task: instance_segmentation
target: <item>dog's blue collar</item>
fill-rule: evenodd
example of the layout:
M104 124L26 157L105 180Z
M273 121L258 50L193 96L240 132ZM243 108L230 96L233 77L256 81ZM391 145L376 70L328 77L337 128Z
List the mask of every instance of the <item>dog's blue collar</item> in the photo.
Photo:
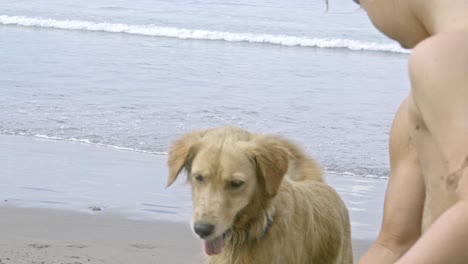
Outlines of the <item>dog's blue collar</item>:
M266 216L267 218L266 224L264 228L261 237L260 235L260 239L263 239L267 233L269 229L273 222L273 220L271 216L267 214Z
M268 214L266 214L266 223L261 235L259 238L259 239L263 239L265 237L273 222L273 220L272 215ZM226 239L231 231L230 229L223 234L223 239Z

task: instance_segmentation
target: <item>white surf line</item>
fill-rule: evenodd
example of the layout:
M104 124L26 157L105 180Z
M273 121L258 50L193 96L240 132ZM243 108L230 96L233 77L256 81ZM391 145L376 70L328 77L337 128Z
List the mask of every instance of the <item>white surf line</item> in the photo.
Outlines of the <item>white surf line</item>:
M12 16L0 15L0 25L12 25L28 27L50 28L68 30L77 30L116 33L122 33L136 35L197 40L212 40L232 42L239 42L260 43L285 46L318 47L319 48L343 48L351 50L364 51L392 52L399 53L409 53L409 51L403 49L397 45L392 43L380 43L366 42L348 39L335 38L310 38L282 35L243 33L238 33L192 29L169 27L162 27L154 25L131 25L118 23L96 22L76 20L60 20L39 18L20 16Z

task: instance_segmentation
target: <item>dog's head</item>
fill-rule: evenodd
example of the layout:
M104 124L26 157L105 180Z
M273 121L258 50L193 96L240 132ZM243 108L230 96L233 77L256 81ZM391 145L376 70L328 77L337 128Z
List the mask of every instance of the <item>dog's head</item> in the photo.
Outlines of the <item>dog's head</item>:
M272 138L264 136L256 136L242 130L230 127L223 127L206 131L189 133L173 143L169 153L169 158L168 162L169 170L168 186L173 183L182 170L187 170L188 180L191 184L194 209L192 220L194 231L204 240L207 254L216 254L221 251L223 234L230 229L235 222L255 198L262 197L269 199L275 196L283 177L287 172L290 153L280 144Z

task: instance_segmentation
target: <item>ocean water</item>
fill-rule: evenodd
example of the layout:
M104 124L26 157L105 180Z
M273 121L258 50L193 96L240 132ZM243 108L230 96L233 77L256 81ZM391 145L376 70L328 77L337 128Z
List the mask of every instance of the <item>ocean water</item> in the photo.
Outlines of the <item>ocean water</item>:
M166 188L167 174L167 156L148 153L137 153L130 151L120 151L104 146L38 138L0 135L0 207L6 206L44 208L57 210L76 211L84 213L105 213L140 221L172 221L188 224L192 214L192 204L189 184L185 180L186 176L182 174L170 188ZM372 239L376 237L380 225L386 180L351 176L344 176L340 174L327 173L325 179L340 195L347 206L351 219L353 238Z
M123 1L97 0L70 1L64 0L1 0L0 9L0 134L78 142L140 152L164 154L174 139L189 130L224 125L236 125L254 132L280 134L300 143L307 152L317 159L328 173L353 177L388 178L388 138L391 121L398 106L408 92L408 80L406 66L408 52L375 30L362 10L350 0L330 0L329 11L322 0L265 0L255 1L239 0L221 1L199 0L145 0Z
M387 137L392 118L400 102L407 95L406 52L374 30L363 11L350 1L331 1L329 12L322 1L283 1L277 0L247 1L164 1L152 0L120 1L4 0L0 6L0 133L78 141L159 153L166 152L172 140L189 130L229 124L243 127L258 132L281 134L298 142L329 171L359 176L386 177L388 172Z

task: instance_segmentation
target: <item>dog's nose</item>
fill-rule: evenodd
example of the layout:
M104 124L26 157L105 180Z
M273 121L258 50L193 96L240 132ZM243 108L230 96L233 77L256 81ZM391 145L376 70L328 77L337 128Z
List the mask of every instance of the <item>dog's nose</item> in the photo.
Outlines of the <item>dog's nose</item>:
M206 237L212 234L215 228L215 226L211 224L200 222L195 222L194 226L194 230L196 234L197 234L202 238Z

